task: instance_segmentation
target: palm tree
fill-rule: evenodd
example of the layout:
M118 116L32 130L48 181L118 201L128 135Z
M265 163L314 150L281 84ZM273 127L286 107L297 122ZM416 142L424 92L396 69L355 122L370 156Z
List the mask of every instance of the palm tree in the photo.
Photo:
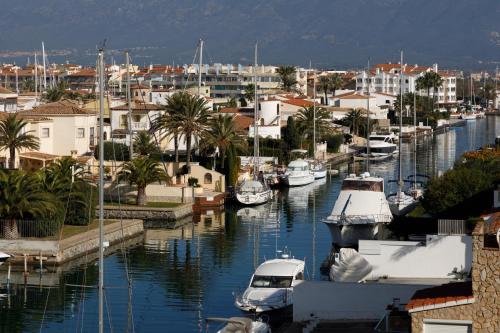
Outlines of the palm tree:
M208 128L203 137L204 145L212 147L218 147L221 157L221 168L224 169L225 165L226 152L230 149L236 150L244 148L246 142L237 128L233 117L228 115L217 115L210 119Z
M0 170L0 215L4 219L3 226L4 238L9 239L17 239L19 235L17 224L18 219L33 218L45 218L53 216L61 209L60 203L53 194L43 190L38 179L36 174L28 174L18 170L14 171L10 171Z
M228 99L225 105L227 106L225 107L232 108L236 108L238 106L236 97L233 96L229 98Z
M304 138L310 141L310 147L314 147L314 143L312 142L314 135L314 118L316 119L316 135L318 138L324 136L331 129L330 118L328 111L321 107L316 108L316 115L314 116L314 106L304 107L296 114L297 127L302 134Z
M339 73L334 73L331 78L331 90L333 95L335 96L336 90L341 89L343 86L344 85L344 81L342 77Z
M424 76L419 77L416 82L416 86L417 90L421 90L425 89L427 92L427 97L430 98L430 91L432 87L433 89L433 97L432 101L434 101L436 93L438 88L442 86L443 82L443 80L439 74L435 72L431 71L424 73Z
M363 117L360 109L352 109L342 120L343 123L350 128L351 132L352 133L357 136L359 133L359 127L360 127L362 123L364 123Z
M481 90L480 96L482 97L484 101L487 108L489 108L490 105L490 101L494 102L497 98L497 94L495 89L495 85L490 82L487 82Z
M167 138L174 141L175 162L179 162L179 141L181 133L180 129L179 118L180 114L181 114L189 94L185 92L179 92L167 97L165 109L166 113L161 115L153 121L151 128L152 131L160 131L160 139L163 140Z
M142 131L138 133L137 134L134 139L134 151L138 153L139 155L144 156L148 155L154 152L158 151L156 144L153 141L151 134L146 131Z
M30 133L34 131L24 131L25 126L28 124L25 120L18 118L16 113L9 114L5 119L0 121L0 150L9 149L9 168L14 169L15 167L15 159L16 151L18 152L22 149L28 149L39 150L39 139Z
M136 185L137 189L136 205L141 206L146 204L146 194L145 192L147 185L164 180L169 180L164 170L160 167L160 163L146 156L141 156L125 163L118 175L119 179L127 181L132 185Z
M255 88L255 84L251 83L245 87L244 96L245 100L251 102L254 100Z
M55 87L47 89L44 94L43 99L48 102L56 102L60 100L65 94L66 88L67 87L65 82L64 81L60 81Z
M279 74L281 82L282 87L286 92L290 92L297 83L297 81L295 77L296 72L296 68L293 66L282 65L277 68L276 71Z
M342 88L343 84L343 80L340 74L336 73L332 75L328 75L320 76L318 82L320 88L324 93L324 102L323 104L327 105L328 103L328 98L327 96L328 92L332 91L332 94L335 95L336 90Z
M180 132L184 137L186 144L186 151L187 153L186 164L188 168L191 160L192 140L193 136L196 138L200 138L207 128L207 124L210 117L209 107L207 105L207 101L201 97L191 95L187 95L181 113L179 114L178 121Z

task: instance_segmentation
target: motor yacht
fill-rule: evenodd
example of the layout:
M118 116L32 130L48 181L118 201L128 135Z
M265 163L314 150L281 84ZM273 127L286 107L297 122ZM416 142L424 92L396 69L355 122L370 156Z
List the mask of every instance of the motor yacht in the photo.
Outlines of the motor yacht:
M396 143L397 139L395 138L394 134L371 134L369 137L369 147L370 155L367 154L368 148L363 146L363 151L358 155L363 159L370 158L370 160L382 160L391 157L399 152L398 147Z
M268 324L258 320L252 320L251 318L243 317L233 317L229 318L206 318L207 326L212 322L217 323L221 323L225 326L216 332L218 333L271 333L271 330Z
M246 205L257 205L265 203L269 201L272 197L272 192L267 183L256 179L254 180L244 180L240 186L236 190L236 197L239 203Z
M318 179L325 178L327 174L327 170L326 165L322 162L318 160L314 160L309 162L310 164L310 169L314 176L314 179Z
M290 186L301 186L309 184L314 182L315 177L311 170L308 162L302 159L299 159L292 161L288 164L286 172L281 176L281 178L285 185Z
M243 294L236 297L235 304L241 311L259 313L277 310L283 310L293 305L293 288L304 280L304 274L305 262L294 258L290 258L286 253L280 258L268 260L258 266L251 278L250 283L248 287Z
M372 176L367 172L358 176L351 174L344 179L339 195L335 203L331 214L324 221L329 227L332 237L332 242L336 245L343 247L356 246L359 239L376 239L382 237L384 224L391 222L392 216L390 208L385 196L384 189L384 182L383 178Z

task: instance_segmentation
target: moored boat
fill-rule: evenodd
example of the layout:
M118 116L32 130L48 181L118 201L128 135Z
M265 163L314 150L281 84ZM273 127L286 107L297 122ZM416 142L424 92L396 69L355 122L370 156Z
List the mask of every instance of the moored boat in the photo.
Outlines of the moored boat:
M288 186L301 186L309 184L314 182L315 178L313 173L311 172L309 163L301 158L296 160L292 161L288 164L286 172L281 176L283 183Z

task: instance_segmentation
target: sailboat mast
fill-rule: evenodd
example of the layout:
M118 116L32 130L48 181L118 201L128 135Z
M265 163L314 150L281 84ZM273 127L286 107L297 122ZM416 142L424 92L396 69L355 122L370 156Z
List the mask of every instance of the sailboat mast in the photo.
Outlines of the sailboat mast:
M496 93L498 90L498 65L496 66L495 77L495 92L494 96L495 96L493 108L494 110L497 107L498 103L497 101L498 97Z
M399 149L398 176L398 190L397 194L399 199L401 195L402 187L403 184L402 179L402 153L401 149L402 145L402 128L403 106L403 91L404 93L403 85L404 81L403 80L403 52L401 49L400 60L400 102L399 125L399 141L398 143Z
M37 105L38 95L38 79L37 68L38 66L37 61L37 57L36 52L35 50L35 54L34 67L35 65L34 72L34 79L35 99L35 106Z
M203 39L201 39L199 40L200 48L199 66L198 81L198 96L202 95L201 94L201 90L202 74L203 53L203 47L204 43Z
M104 333L104 328L103 315L104 309L103 305L104 293L104 245L103 247L104 239L103 220L104 216L103 212L104 200L104 151L103 147L104 139L104 67L104 56L103 49L99 49L99 96L100 100L99 117L99 143L100 147L99 152L99 276L98 291L99 295L98 308L98 315L99 333Z
M367 102L367 119L366 138L366 172L370 173L370 144L369 139L370 133L370 59L368 59L367 66L367 97L368 95Z
M414 122L414 177L414 181L413 185L415 191L417 187L417 127L416 122L417 124L416 109L416 88L415 91L413 95L413 102Z
M254 92L254 180L258 179L259 157L259 143L258 122L258 104L257 81L257 70L258 42L256 42L254 52Z
M45 54L44 43L42 40L42 52L43 70L43 85L45 91L47 87L46 67L46 63Z
M127 90L126 94L127 98L128 114L128 123L129 139L129 143L130 159L132 159L133 155L133 138L132 117L131 95L130 82L130 59L128 51L125 52L126 62L126 78L127 82L126 84Z
M313 77L313 159L316 159L316 75L314 72ZM327 104L327 101L325 101L325 104Z

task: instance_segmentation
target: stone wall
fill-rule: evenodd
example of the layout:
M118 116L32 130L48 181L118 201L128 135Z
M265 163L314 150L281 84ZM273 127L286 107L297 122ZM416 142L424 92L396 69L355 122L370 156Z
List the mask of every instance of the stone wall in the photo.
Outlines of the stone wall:
M191 215L193 211L192 204L186 204L171 208L140 207L128 206L104 206L104 219L122 219L126 220L130 219L151 220L160 220L173 221Z
M456 320L472 320L472 312L474 303L469 304L447 307L438 309L426 310L412 313L411 316L412 326L411 333L420 333L424 332L423 327L424 323L424 319L433 319Z
M484 248L484 222L479 222L473 233L473 266L472 270L473 292L475 298L473 316L473 322L474 332L487 332L496 333L500 332L500 252L498 248Z

